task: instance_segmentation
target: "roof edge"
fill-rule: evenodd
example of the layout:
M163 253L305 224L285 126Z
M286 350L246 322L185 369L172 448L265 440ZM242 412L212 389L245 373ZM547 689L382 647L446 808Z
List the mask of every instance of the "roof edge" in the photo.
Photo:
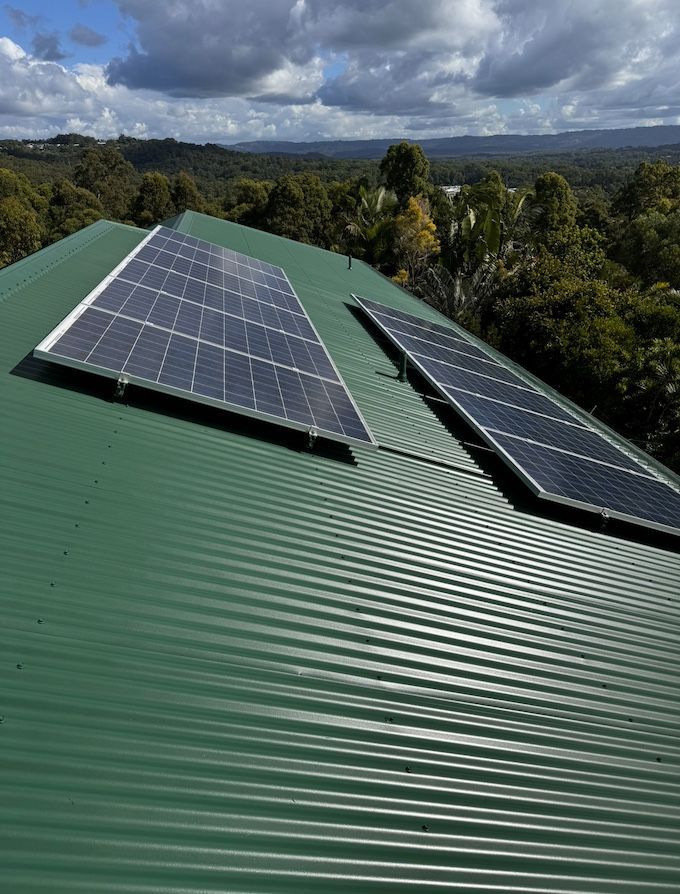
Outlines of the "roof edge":
M142 233L142 229L129 225L102 219L68 236L48 245L0 270L0 303L7 299L19 288L41 276L86 245L97 240L114 228L123 228Z

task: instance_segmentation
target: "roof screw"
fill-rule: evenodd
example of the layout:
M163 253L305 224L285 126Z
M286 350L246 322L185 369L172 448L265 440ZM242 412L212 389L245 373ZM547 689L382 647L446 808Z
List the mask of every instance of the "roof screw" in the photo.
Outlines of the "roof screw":
M20 670L23 669L24 665L21 661L16 664L16 668ZM658 761L658 758L657 759Z
M38 618L37 621L38 624L43 624L45 621L45 619L43 618Z
M412 769L410 766L406 766L405 769L406 772L408 773L412 773Z
M423 824L421 828L422 828L422 831L427 832L429 832L429 826L425 824Z

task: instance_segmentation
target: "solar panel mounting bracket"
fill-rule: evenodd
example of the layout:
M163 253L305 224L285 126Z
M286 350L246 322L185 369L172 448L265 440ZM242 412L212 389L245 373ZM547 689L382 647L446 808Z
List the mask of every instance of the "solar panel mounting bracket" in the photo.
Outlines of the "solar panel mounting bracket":
M308 449L313 449L315 445L318 438L318 431L313 427L308 430L307 435L307 445Z

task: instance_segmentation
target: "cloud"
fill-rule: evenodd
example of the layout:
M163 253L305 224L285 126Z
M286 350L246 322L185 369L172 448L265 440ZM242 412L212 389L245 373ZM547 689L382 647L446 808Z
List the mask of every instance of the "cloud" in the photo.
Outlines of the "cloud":
M184 97L239 96L266 94L266 80L287 69L296 69L303 83L307 80L306 66L317 67L315 48L299 38L292 13L295 5L291 0L233 0L217 3L213 0L172 0L168 3L149 3L144 0L117 0L122 12L134 20L139 47L131 46L126 57L111 60L107 70L109 82L135 88L153 89L173 96Z
M3 9L10 21L19 29L25 29L35 27L40 20L40 16L31 16L21 9L15 8L7 4L4 4Z
M100 46L107 42L106 36L97 32L85 25L78 23L72 27L69 32L69 36L72 41L82 46L91 47L95 47Z
M150 4L144 0L118 0L118 6L134 25L137 37L125 56L113 59L106 70L110 82L134 88L147 88L178 97L248 96L286 102L293 98L309 102L322 86L318 73L322 64L340 55L348 55L356 72L361 67L367 71L362 83L368 97L372 93L368 82L376 69L387 64L387 56L401 58L406 80L410 80L409 67L421 70L434 58L434 76L478 52L475 45L498 24L488 0L456 0L454 10L450 0L348 0L341 4L324 0L251 0L245 9L242 0L174 0L169 4ZM274 89L270 85L292 72L295 91ZM339 88L325 98L341 95ZM365 111L373 106L367 101Z
M0 38L0 82L3 86L0 96L0 115L11 120L25 118L28 122L61 121L64 116L79 108L87 109L91 103L86 92L79 85L76 79L58 64L37 60L27 55L23 49L8 38Z
M57 34L38 33L30 55L15 44L0 55L0 112L0 132L13 133L24 117L27 136L69 128L104 137L125 133L202 141L231 142L250 139L303 139L457 135L465 133L538 132L595 127L620 127L643 123L680 123L680 20L674 0L460 0L234 0L167 0L163 4L137 0L114 0L125 18L131 46L105 66L67 65ZM93 47L102 36L79 24L69 33L74 42Z
M51 33L38 32L33 38L32 42L33 54L39 59L46 61L57 62L67 58L67 54L63 52L58 35Z
M640 56L650 52L668 29L678 38L678 17L673 0L598 0L552 0L549 6L524 0L499 0L496 6L500 27L489 44L470 82L474 90L487 96L504 97L532 95L558 86L562 89L594 90L614 83L627 72L634 77L631 67Z

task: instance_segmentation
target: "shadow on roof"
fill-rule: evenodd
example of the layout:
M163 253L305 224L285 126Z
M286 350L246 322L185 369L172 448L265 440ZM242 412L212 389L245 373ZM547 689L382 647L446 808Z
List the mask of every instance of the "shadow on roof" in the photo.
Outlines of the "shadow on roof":
M307 433L250 417L131 384L127 387L122 404L156 414L209 428L258 439L265 443L274 444L297 453L312 453L316 457L352 465L358 464L352 449L347 445L320 437L311 450L307 445ZM113 404L116 380L36 358L30 352L9 372L13 375L88 396Z

